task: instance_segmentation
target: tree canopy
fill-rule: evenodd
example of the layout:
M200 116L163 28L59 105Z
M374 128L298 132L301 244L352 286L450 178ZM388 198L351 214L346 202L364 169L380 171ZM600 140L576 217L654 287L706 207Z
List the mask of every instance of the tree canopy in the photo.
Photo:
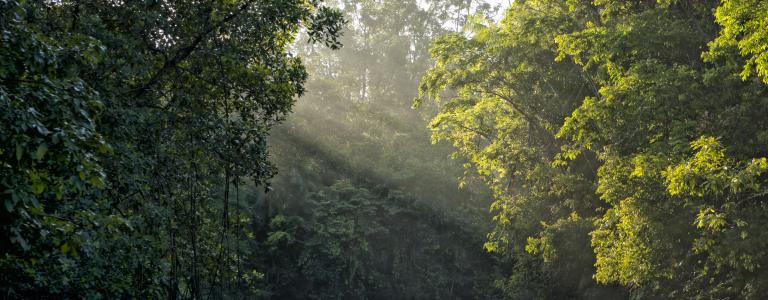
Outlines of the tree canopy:
M440 102L442 108L430 124L435 139L453 142L458 155L471 161L467 166L494 188L495 229L489 236L487 249L519 255L524 251L539 256L551 273L582 298L605 297L614 285L624 286L632 297L756 299L765 294L764 265L765 198L767 93L764 70L766 2L751 1L516 1L499 26L480 19L464 32L438 38L431 50L437 65L423 78L416 104L427 98Z
M312 40L337 49L343 20L341 13L316 1L214 1L203 3L192 1L5 1L0 2L1 30L0 90L3 199L0 267L3 297L150 298L202 297L202 293L224 293L234 284L246 286L252 272L238 268L243 261L230 244L244 234L242 216L228 212L229 187L245 176L262 183L275 172L267 159L266 137L268 130L290 111L296 97L302 94L307 75L301 60L288 51L300 28L305 28Z
M473 0L216 0L210 1L0 0L0 293L2 299L740 299L763 299L768 287L768 0L559 0L495 1Z

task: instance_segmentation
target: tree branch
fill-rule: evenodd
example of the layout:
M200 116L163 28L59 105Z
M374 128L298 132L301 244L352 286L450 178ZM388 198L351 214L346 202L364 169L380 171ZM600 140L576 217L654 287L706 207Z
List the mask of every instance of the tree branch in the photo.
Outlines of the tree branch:
M169 60L165 60L163 65L145 84L138 88L128 91L128 93L135 92L135 97L141 97L153 86L157 84L165 73L174 68L180 63L189 57L197 48L202 41L212 32L220 28L238 16L255 2L254 0L244 2L235 12L230 14L220 21L215 24L207 26L200 34L195 37L189 45L178 50L176 54ZM212 9L210 9L206 14L206 18L207 20L210 13Z

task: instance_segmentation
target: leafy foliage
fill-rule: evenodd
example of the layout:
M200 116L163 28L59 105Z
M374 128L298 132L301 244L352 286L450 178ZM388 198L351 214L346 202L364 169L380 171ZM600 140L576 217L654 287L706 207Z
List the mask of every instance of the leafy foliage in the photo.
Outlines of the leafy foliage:
M366 299L425 298L586 299L759 299L768 293L768 147L768 2L755 0L515 0L500 23L490 19L495 7L483 1L306 0L138 1L61 0L55 1L0 0L0 244L0 298Z
M500 25L473 26L466 35L449 35L437 40L431 51L438 64L423 78L417 103L428 97L443 104L430 125L434 138L452 141L457 155L471 160L467 166L494 188L496 229L490 233L487 248L520 257L524 251L540 257L545 269L557 270L551 274L571 276L577 274L606 293L606 284L626 286L633 298L735 298L754 299L765 293L763 236L766 140L766 91L763 73L765 6L762 1L523 1L514 4ZM589 298L597 295L580 284L573 296ZM563 271L560 256L567 256L569 263L583 262ZM565 286L572 280L547 278ZM528 269L530 277L539 278L537 269ZM592 243L577 242L588 234Z
M746 60L741 75L744 80L753 74L763 79L763 83L768 83L768 54L766 54L765 47L768 42L768 32L765 28L765 21L768 16L768 5L763 1L732 1L728 0L722 2L715 12L716 21L722 26L720 35L710 44L710 50L706 55L710 57L727 57L737 50Z
M580 21L573 18L566 4L542 1L530 1L513 5L499 27L494 25L472 26L469 37L461 34L448 35L438 39L431 50L438 64L425 76L420 88L422 98L436 99L441 105L441 111L430 123L434 140L449 140L457 149L456 157L469 159L468 170L476 172L492 189L496 200L491 206L497 226L490 234L486 247L489 251L507 253L515 260L526 261L524 251L541 254L548 263L542 271L548 276L528 275L557 282L556 289L547 297L568 297L576 294L591 293L600 287L590 281L594 260L589 254L589 218L596 216L601 205L590 198L594 193L592 169L595 164L594 157L584 157L564 165L555 156L564 144L555 137L562 119L578 105L578 101L591 92L590 83L582 74L578 65L568 61L557 61L556 36L577 29ZM516 292L514 297L526 298L530 292Z
M355 186L348 182L339 182L312 195L303 203L311 208L311 213L301 216L275 215L270 222L270 231L265 233L269 250L258 258L271 263L266 269L267 281L273 297L326 299L339 298L372 299L389 299L405 295L422 299L461 299L469 297L489 297L493 292L488 271L477 266L493 266L494 260L480 251L467 251L465 244L479 246L480 240L466 240L468 234L466 225L437 214L428 206L421 204L399 191L380 188L368 189Z
M0 1L1 26L0 95L3 121L0 134L2 165L3 201L0 263L3 297L99 298L200 298L204 290L219 297L236 289L248 290L240 275L241 258L233 249L243 234L242 215L229 212L230 193L244 175L262 183L275 172L267 160L266 132L289 112L295 97L302 93L307 74L301 62L286 50L304 23L315 40L337 48L342 15L314 1L217 1L201 4L196 2L17 1Z
M304 58L310 77L306 85L307 91L287 121L274 129L270 141L274 162L281 170L271 183L269 193L252 195L259 217L255 220L258 240L268 243L281 241L279 249L266 251L259 245L251 246L260 251L253 259L264 274L263 288L273 298L363 298L382 299L405 298L427 299L486 298L496 292L491 281L496 275L494 258L482 250L482 240L488 225L486 210L487 198L480 186L471 184L462 189L457 188L457 178L462 175L461 165L446 159L450 152L448 145L432 146L429 142L429 131L422 126L427 114L410 109L410 101L417 92L418 78L431 66L428 49L431 38L448 31L445 22L463 22L466 1L337 1L349 22L342 40L344 48L336 52L305 44L296 45L295 50ZM284 229L262 229L275 224L273 220L287 220Z

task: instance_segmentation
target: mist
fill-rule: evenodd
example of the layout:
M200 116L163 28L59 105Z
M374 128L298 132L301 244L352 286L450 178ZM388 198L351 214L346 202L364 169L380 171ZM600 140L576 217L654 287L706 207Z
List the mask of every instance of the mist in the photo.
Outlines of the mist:
M0 282L0 299L743 299L768 299L768 30L768 0L568 0L312 0L112 1L90 0L22 1L0 1Z

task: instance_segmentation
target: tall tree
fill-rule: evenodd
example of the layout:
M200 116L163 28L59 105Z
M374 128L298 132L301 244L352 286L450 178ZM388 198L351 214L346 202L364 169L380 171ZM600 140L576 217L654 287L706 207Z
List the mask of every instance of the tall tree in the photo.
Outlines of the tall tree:
M431 50L438 63L422 80L417 106L425 97L440 103L441 110L430 123L434 139L450 141L457 149L457 155L469 160L468 169L472 170L492 188L495 200L491 207L496 225L486 246L487 250L505 253L513 257L524 273L528 259L518 255L526 251L540 255L547 264L531 268L529 276L509 278L504 289L517 298L544 297L568 297L587 294L606 297L612 290L601 288L592 279L594 259L590 252L588 232L591 228L591 220L598 215L603 206L595 200L593 183L596 158L585 156L571 162L562 161L558 154L564 142L555 137L565 117L575 108L583 97L594 93L593 86L577 65L568 61L557 61L558 49L555 37L584 27L583 15L571 13L568 4L555 1L528 1L513 4L499 27L483 17L476 17L462 33L446 35L436 40ZM539 268L553 279L539 278L539 285L529 283Z
M486 211L487 199L478 187L469 185L461 191L457 186L457 178L463 175L461 165L446 159L450 152L446 145L431 147L424 112L411 110L410 102L417 92L418 79L432 64L428 51L430 39L451 29L445 23L454 21L456 5L450 1L337 1L349 20L341 49L335 52L304 44L297 45L295 51L305 58L311 76L306 86L307 91L286 123L276 128L269 141L280 172L272 184L270 193L257 195L264 205L257 210L255 221L258 234L265 241L280 241L278 249L262 249L252 257L266 266L265 284L274 297L317 298L449 298L485 298L492 292L492 273L493 258L482 250L482 243L488 224Z
M242 237L239 217L229 211L230 187L244 175L260 183L272 176L274 170L267 160L266 133L290 111L294 98L302 93L307 74L300 60L287 51L302 23L312 39L337 49L342 20L340 13L314 1L214 1L203 3L191 1L53 1L12 1L0 1L3 38L0 71L2 103L2 179L5 186L1 244L2 292L6 297L36 297L189 298L217 295L249 286L233 271L243 260L232 249L231 240Z
M707 298L755 298L765 293L764 270L765 193L766 151L764 45L765 4L759 1L616 1L527 1L514 4L499 28L481 20L462 35L449 35L437 40L432 51L438 63L422 81L420 99L431 97L444 105L431 123L435 137L452 141L459 154L470 159L472 167L494 190L497 229L490 234L489 249L520 253L523 244L527 252L540 255L545 267L566 278L554 280L582 297L595 297L595 284L620 284L630 289L632 297ZM527 297L515 288L521 279L512 275L507 291L519 297ZM575 274L586 281L567 279ZM588 279L594 271L595 283Z

